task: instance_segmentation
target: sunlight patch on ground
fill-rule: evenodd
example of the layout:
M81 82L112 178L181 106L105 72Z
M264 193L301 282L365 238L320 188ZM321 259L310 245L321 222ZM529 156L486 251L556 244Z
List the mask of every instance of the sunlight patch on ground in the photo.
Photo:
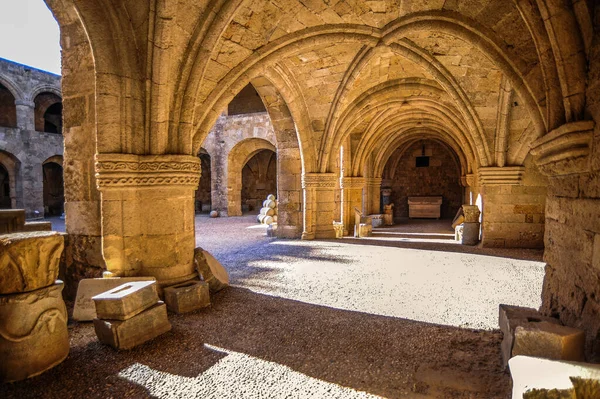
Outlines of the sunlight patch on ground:
M288 367L280 364L263 360L256 357L204 344L208 348L227 355L218 361L211 367L194 378L184 377L153 369L140 363L135 363L120 372L119 377L140 385L149 391L150 395L160 398L213 398L217 399L242 398L304 398L308 397L328 399L333 398L348 398L375 399L380 397L317 379L295 371Z
M256 292L328 307L452 326L490 330L498 328L498 305L502 303L538 308L541 303L541 293L545 263L473 254L345 244L341 242L274 241L265 245L280 251L266 250L270 255L260 259L253 259L245 264L257 272L245 273L234 268L231 272L233 284ZM281 251L287 246L294 247L289 250Z

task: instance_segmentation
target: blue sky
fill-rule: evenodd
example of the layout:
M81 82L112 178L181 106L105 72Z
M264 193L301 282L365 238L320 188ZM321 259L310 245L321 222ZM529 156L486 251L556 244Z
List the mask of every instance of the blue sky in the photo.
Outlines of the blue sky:
M58 25L48 8L43 0L0 0L0 57L14 61L53 73L60 74L60 39Z

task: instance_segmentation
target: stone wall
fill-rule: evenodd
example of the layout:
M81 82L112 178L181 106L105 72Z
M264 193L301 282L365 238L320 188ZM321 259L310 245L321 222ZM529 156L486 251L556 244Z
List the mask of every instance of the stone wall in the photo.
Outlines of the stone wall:
M585 329L587 334L587 350L590 361L600 361L600 36L597 31L600 27L600 7L596 7L595 25L597 29L589 53L589 78L586 96L586 119L596 122L590 132L592 143L588 159L584 159L584 167L577 170L567 164L551 173L546 209L545 260L547 264L542 298L543 302L542 309L546 314L559 317L564 324Z
M400 159L392 157L389 162L390 167L395 166L394 171L390 170L386 180L392 190L391 200L394 204L394 218L398 220L404 217L408 217L408 196L442 196L441 218L453 218L462 203L462 188L460 184L460 176L459 167L455 158L448 148L436 141L416 142L399 154ZM416 158L423 155L429 157L429 167L416 167Z
M25 208L27 218L44 217L44 191L43 162L54 156L63 157L63 138L61 134L45 133L34 129L35 125L34 121L36 112L35 100L41 93L42 97L48 93L56 98L61 88L61 80L59 76L6 60L0 58L0 83L9 90L13 98L16 111L16 127L0 126L0 161L9 173L11 204L12 208ZM0 111L9 109L4 107Z
M230 152L239 143L245 140L256 138L265 140L275 146L276 141L274 131L267 112L239 115L221 115L203 143L202 148L210 155L211 163L212 190L211 199L212 210L217 210L223 217L228 215L229 200L228 185L228 160ZM242 164L237 172L241 173L243 166Z

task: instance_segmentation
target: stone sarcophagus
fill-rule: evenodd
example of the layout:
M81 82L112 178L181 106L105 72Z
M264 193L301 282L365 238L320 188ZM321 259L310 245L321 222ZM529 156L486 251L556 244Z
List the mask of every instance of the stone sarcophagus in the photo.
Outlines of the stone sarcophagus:
M409 213L409 218L428 218L439 219L441 216L441 212L442 196L430 196L426 197L408 197Z

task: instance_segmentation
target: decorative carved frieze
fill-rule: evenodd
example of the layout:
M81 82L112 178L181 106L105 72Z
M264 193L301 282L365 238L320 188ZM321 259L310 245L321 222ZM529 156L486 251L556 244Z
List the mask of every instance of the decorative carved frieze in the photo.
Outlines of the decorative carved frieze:
M337 175L334 173L303 173L302 176L302 189L315 188L335 188L336 186Z
M198 187L201 171L199 158L193 156L179 155L151 155L113 154L97 154L95 167L97 184L99 189L135 187L152 186L183 186Z
M512 166L510 167L483 167L479 169L479 184L483 186L488 185L520 185L525 169L523 166Z
M590 156L592 147L594 123L593 121L579 121L563 125L547 134L534 142L533 141L531 152L540 171L547 176L555 176L582 173L589 171L590 165Z
M365 184L366 181L364 177L345 177L340 179L340 185L342 189L360 189L364 188Z

